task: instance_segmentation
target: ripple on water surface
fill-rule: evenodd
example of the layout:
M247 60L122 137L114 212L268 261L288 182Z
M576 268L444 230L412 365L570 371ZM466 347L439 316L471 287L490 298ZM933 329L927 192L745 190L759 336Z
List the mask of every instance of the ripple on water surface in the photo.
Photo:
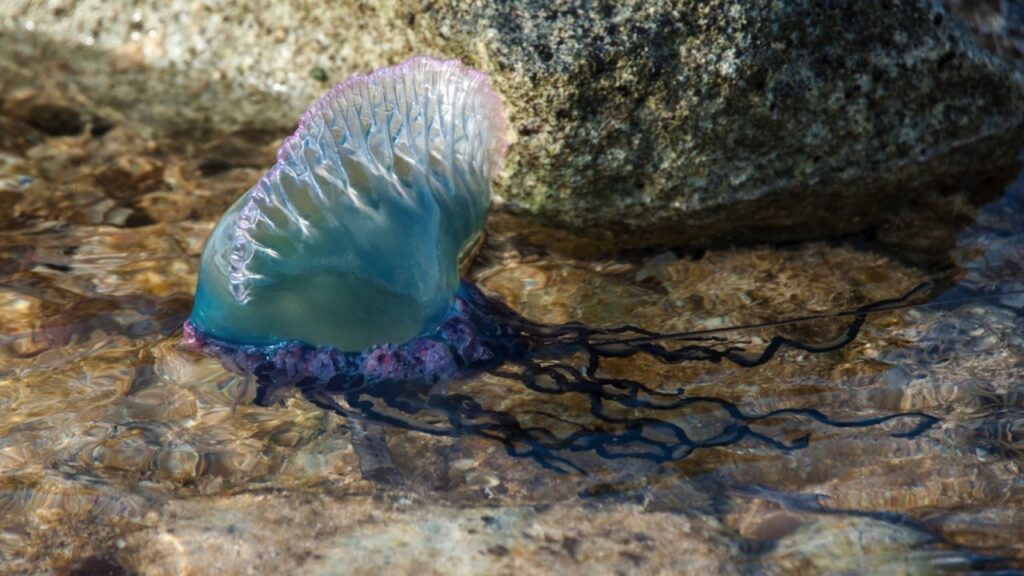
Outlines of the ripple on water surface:
M921 282L936 279L935 306L873 314L853 344L824 355L787 349L764 366L748 369L724 363L666 365L637 355L605 362L605 375L638 380L662 390L725 400L754 415L787 408L814 408L840 420L917 410L941 417L939 424L914 439L894 437L909 425L899 421L861 429L839 429L796 414L748 423L757 434L789 445L810 434L808 447L790 451L753 437L729 446L699 449L662 463L581 453L571 455L586 473L559 474L527 459L509 457L498 442L475 436L434 437L369 422L356 426L291 394L272 407L255 406L252 387L211 359L180 347L180 325L187 316L203 241L222 212L260 174L250 166L270 164L278 136L224 135L219 147L150 139L117 125L101 135L35 136L8 143L0 158L0 469L0 563L14 571L36 566L71 567L96 558L132 569L182 571L198 563L237 572L260 561L269 571L301 563L324 570L340 556L416 570L416 555L448 554L471 570L514 566L668 570L711 568L724 572L788 573L823 569L839 557L853 569L867 561L895 572L923 572L942 567L983 566L986 557L1024 558L1019 529L1024 523L1024 391L1022 387L1024 226L1020 184L960 233L945 270L916 268L862 240L714 250L699 255L631 254L596 259L588 241L496 214L470 276L481 287L532 320L608 326L628 323L663 332L711 329L849 309L903 294ZM528 390L517 380L485 375L448 386L485 406L561 436L595 423L587 397L572 392L555 396ZM842 333L849 319L825 320L718 334L736 345L757 349L777 333L802 341L827 341ZM737 422L720 404L706 403L656 414L695 439L713 438ZM384 443L402 484L389 484L367 473L373 466L353 445L367 440ZM210 155L233 146L268 161L234 166ZM649 417L640 408L616 407L615 415ZM444 551L456 540L466 555Z

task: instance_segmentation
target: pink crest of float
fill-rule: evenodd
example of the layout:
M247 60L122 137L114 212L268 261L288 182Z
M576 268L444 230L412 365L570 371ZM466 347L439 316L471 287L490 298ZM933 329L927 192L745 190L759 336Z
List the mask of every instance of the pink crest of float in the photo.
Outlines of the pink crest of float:
M494 142L491 152L491 173L496 174L501 170L508 146L506 113L503 99L492 87L489 75L481 71L467 66L457 59L443 60L427 56L414 56L394 66L380 68L370 73L352 76L332 87L301 115L296 131L284 140L277 153L277 161L282 162L298 147L303 134L314 127L316 120L322 117L323 111L331 107L332 103L353 94L365 94L369 88L385 79L397 80L409 75L433 74L464 79L466 90L473 93L480 104L480 117L486 121Z

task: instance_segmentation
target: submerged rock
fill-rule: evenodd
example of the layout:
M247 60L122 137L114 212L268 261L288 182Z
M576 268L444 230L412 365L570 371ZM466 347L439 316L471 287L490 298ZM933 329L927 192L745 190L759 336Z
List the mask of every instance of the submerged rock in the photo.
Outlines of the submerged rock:
M258 13L227 4L192 13L190 1L142 2L134 12L111 8L99 0L83 0L62 11L16 1L0 9L0 18L13 31L0 56L69 67L77 86L104 110L175 130L278 126L286 134L300 111L324 91L324 84L420 53L456 57L489 73L508 104L512 143L503 184L496 189L508 208L627 245L779 240L822 236L865 229L896 209L936 192L978 192L1013 169L1024 134L1024 73L1011 51L994 49L967 25L977 25L955 1L951 11L934 1L820 3L812 0L689 0L612 3L518 1L431 4L421 0L404 0L374 8L350 1L311 8L283 5Z
M690 573L730 575L742 573L731 559L738 555L737 547L728 541L726 530L713 518L696 514L647 513L635 505L615 505L587 510L559 504L539 511L531 507L487 508L452 508L420 501L390 504L367 498L339 498L283 493L268 495L173 501L156 516L153 525L129 534L117 558L135 574L187 574L209 569L221 574L272 573L294 571L297 566L304 574L551 574ZM282 538L283 533L303 536Z

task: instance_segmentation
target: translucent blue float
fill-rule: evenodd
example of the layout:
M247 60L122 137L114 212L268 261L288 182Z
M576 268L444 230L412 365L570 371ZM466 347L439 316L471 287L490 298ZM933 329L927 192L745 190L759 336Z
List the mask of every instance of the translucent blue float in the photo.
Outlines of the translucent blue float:
M499 168L505 150L503 105L483 74L452 62L422 57L338 84L303 114L297 131L282 144L272 169L231 207L213 231L203 254L191 323L206 335L227 342L260 346L294 340L352 352L383 343L402 344L438 325L452 305L458 285L458 257L480 236L490 205L490 179Z

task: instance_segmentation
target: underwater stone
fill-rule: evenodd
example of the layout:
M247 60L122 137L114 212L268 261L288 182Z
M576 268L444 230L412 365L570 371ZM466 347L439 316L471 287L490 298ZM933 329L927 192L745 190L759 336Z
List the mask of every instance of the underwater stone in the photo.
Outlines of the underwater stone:
M279 148L276 165L226 212L208 239L202 258L191 322L200 332L219 341L259 346L294 340L351 352L382 343L402 344L438 325L449 311L459 285L458 264L460 255L474 244L481 233L490 204L490 179L500 166L505 150L503 105L484 75L457 62L420 57L336 85L302 116L297 130Z

